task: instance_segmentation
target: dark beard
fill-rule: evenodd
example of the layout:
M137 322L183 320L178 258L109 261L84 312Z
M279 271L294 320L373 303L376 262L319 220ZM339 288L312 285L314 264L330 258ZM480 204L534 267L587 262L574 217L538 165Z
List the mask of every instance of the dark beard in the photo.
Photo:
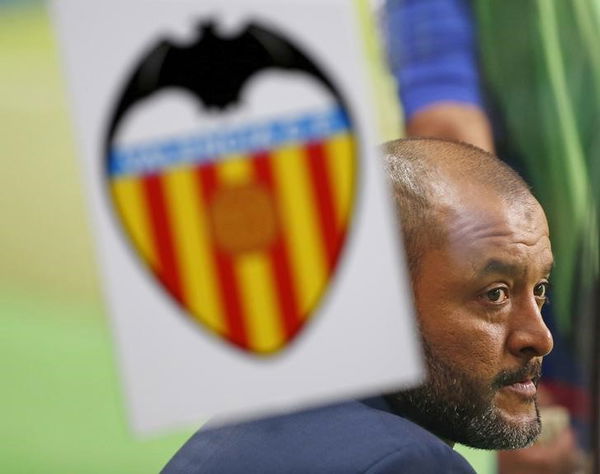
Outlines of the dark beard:
M536 386L540 376L540 362L531 362L518 371L504 371L497 375L491 384L479 380L448 365L432 353L431 348L424 344L426 361L429 372L429 381L417 388L396 393L386 397L395 411L443 439L480 449L519 449L531 445L540 433L541 425L537 403L533 400L536 412L535 420L518 424L509 422L503 418L494 404L493 397L500 388L523 379L527 376L531 376Z

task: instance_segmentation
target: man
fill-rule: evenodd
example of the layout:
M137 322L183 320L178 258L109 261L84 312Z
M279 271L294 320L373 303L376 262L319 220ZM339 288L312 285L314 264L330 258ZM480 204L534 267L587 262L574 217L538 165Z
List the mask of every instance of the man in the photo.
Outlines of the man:
M545 214L520 177L494 156L470 145L435 139L406 139L387 143L383 148L402 227L429 378L423 386L363 402L351 402L214 430L200 431L180 450L165 468L165 473L244 473L381 473L402 472L419 473L474 472L464 459L450 448L456 442L484 449L518 449L533 443L541 429L535 398L542 357L552 349L552 338L539 313L545 301L552 258Z

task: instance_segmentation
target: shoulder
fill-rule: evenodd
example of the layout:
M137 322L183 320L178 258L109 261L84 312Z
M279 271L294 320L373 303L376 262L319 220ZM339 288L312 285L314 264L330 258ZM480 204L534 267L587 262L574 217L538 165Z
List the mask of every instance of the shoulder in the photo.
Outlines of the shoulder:
M185 444L164 469L164 473L235 473L239 472L286 473L324 472L333 473L357 472L370 474L392 472L397 472L399 467L404 466L403 472L425 473L434 472L469 473L473 472L462 457L430 433L409 421L386 411L377 409L359 402L348 402L316 409L244 423L239 425L199 431Z

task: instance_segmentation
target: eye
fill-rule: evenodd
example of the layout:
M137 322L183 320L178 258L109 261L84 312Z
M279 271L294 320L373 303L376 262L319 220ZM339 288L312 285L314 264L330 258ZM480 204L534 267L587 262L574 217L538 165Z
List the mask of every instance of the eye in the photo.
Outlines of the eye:
M548 296L548 291L550 286L550 282L539 282L534 288L533 292L535 297L540 300L547 300Z
M485 292L485 299L494 304L500 304L508 299L508 289L505 287L497 287Z

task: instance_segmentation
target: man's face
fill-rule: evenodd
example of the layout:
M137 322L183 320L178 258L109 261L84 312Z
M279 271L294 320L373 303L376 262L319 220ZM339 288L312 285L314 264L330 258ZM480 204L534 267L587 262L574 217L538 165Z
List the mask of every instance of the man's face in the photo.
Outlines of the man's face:
M440 222L448 233L445 244L427 251L423 255L414 284L416 303L430 377L426 386L404 393L407 415L431 431L449 440L485 449L507 449L525 447L539 435L540 423L535 399L542 357L552 349L552 338L539 313L545 299L552 259L547 223L542 209L535 200L508 204L491 190L471 189L461 195L453 197Z

